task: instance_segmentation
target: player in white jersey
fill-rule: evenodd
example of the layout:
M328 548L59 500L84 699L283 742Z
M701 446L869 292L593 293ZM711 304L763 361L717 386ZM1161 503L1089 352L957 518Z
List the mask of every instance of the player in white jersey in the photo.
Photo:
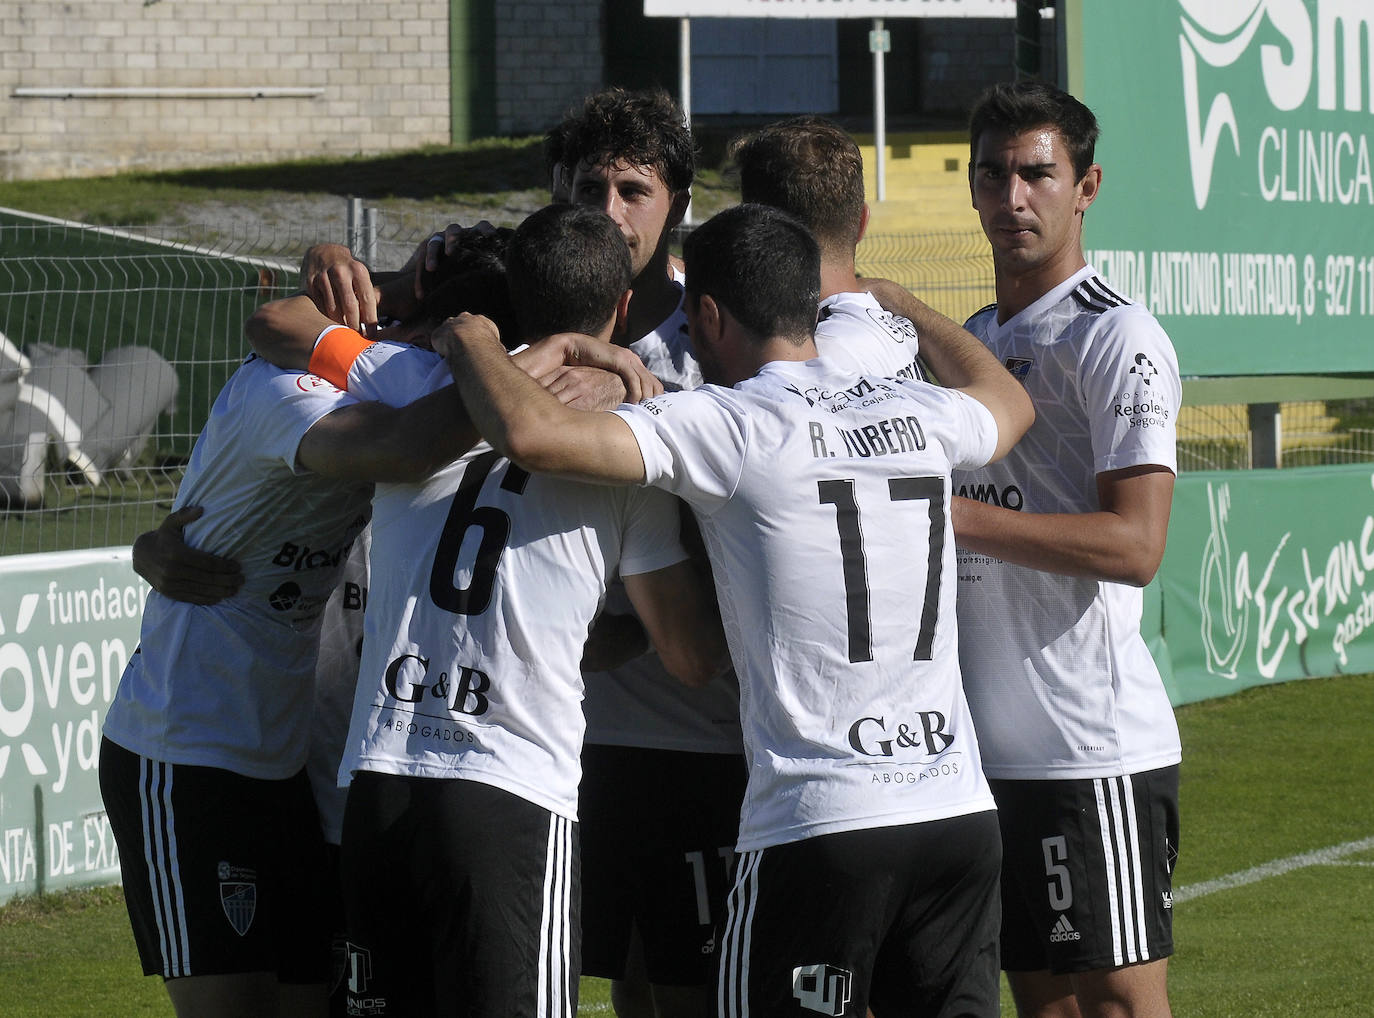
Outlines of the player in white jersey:
M464 319L443 341L470 412L494 445L530 468L578 478L666 488L692 504L706 539L741 693L750 778L740 829L741 868L731 902L717 1008L723 1014L864 1014L870 998L876 1011L902 1012L919 999L930 1014L995 1014L998 841L992 807L959 678L953 605L953 546L945 508L951 467L976 465L1004 452L1031 420L1029 402L1014 381L967 336L949 362L962 391L856 374L817 358L811 332L819 293L819 249L804 227L777 209L747 204L722 213L693 233L685 247L692 340L709 385L599 415L565 411L514 374L481 319ZM564 337L570 357L588 355L578 340Z
M868 228L869 210L864 198L862 155L852 138L832 122L812 115L782 120L733 140L729 154L738 170L742 200L778 207L804 223L820 245L822 259L820 312L816 332L817 351L835 363L855 372L901 378L925 378L919 362L917 326L909 319L886 311L855 276L856 248ZM958 327L927 309L920 323L921 330Z
M1003 958L1021 1016L1169 1016L1165 960L1171 952L1171 873L1178 842L1177 787L1180 744L1170 702L1140 632L1143 586L1153 577L1164 551L1175 472L1175 425L1182 394L1170 340L1149 312L1114 293L1083 260L1082 218L1098 194L1102 169L1092 162L1097 120L1079 101L1047 85L1026 82L987 91L971 118L970 193L993 251L998 302L972 317L968 326L1024 384L1037 409L1036 425L1000 463L956 476L955 526L959 547L959 610L965 682L1002 822L1005 854Z
M414 429L440 427L453 416L454 399L432 399L403 411L363 405L316 376L281 370L251 356L222 389L192 454L169 528L174 536L186 525L191 546L238 561L241 571L219 573L223 581L186 587L187 603L153 592L147 602L138 649L130 660L105 720L100 766L102 792L120 848L126 894L144 971L162 975L178 1014L321 1014L327 973L328 929L320 921L322 844L305 774L319 617L349 546L367 519L370 485L361 478L421 476L440 462L441 442L430 448L412 442ZM205 519L184 510L191 504L209 511Z
M361 1007L385 1002L386 1014L569 1015L576 1008L577 930L576 808L582 728L579 658L607 581L618 569L663 661L677 674L703 682L719 669L723 655L708 588L678 547L678 504L659 492L633 492L532 477L483 445L421 486L380 486L374 503L373 562L361 677L341 778L352 778L343 841L351 930L364 983L354 987ZM570 328L610 335L629 280L629 255L612 220L592 210L553 206L529 218L511 240L510 273L526 334ZM293 309L263 309L265 333L283 332L284 315L303 311L309 324L289 326L296 352L356 392L383 400L449 383L448 369L428 350L367 343L347 329L327 329L310 355L321 318L307 302L297 301ZM417 968L413 943L426 945Z
M629 648L643 645L643 632L617 583L611 589L588 659L582 819L584 897L584 972L613 979L612 999L619 1018L689 1018L705 1008L744 780L737 686L730 675L693 690L672 679L652 652L626 656ZM633 285L625 328L615 341L627 345L670 390L700 385L700 373L688 339L681 278L668 254L671 235L686 210L694 168L693 142L681 110L664 92L610 89L587 96L545 139L550 174L563 198L602 209L615 220L631 250ZM373 274L341 245L319 245L306 254L302 282L321 310L334 320L364 330L377 322L380 311ZM427 239L402 275L416 280L462 250L476 230L455 224ZM595 657L596 646L613 651L609 659Z
M584 973L612 979L612 1001L619 1018L691 1018L705 1011L745 778L737 685L729 675L696 690L671 680L654 654L644 654L608 670L588 672L582 797ZM569 174L572 202L600 207L616 221L631 250L634 278L625 334L622 340L670 390L696 388L702 380L688 336L681 275L670 266L669 242L687 207L694 170L693 142L680 108L662 91L634 92L611 89L586 97L555 130ZM613 590L606 613L625 612L624 599Z

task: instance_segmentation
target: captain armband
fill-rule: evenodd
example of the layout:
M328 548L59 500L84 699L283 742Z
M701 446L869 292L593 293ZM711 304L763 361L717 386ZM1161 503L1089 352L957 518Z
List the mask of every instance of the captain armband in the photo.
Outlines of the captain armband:
M346 391L350 368L361 353L374 344L355 331L342 325L335 324L324 328L317 339L309 363L309 371Z

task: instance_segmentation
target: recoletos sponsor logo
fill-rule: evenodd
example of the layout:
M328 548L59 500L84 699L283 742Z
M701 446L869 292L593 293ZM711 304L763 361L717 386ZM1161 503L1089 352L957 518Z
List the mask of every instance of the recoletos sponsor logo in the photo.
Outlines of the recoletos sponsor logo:
M1231 93L1225 89L1204 97L1199 85L1199 62L1211 68L1234 68L1228 79L1239 89L1250 80L1239 65L1257 36L1262 91L1275 113L1291 113L1309 104L1315 83L1317 111L1374 111L1374 102L1363 102L1370 73L1361 60L1374 61L1374 53L1362 43L1374 33L1374 5L1361 0L1223 0L1177 0L1183 13L1179 38L1185 114L1195 206L1200 210L1208 204L1215 165L1224 140L1237 157L1253 144L1261 194L1266 201L1374 202L1374 189L1367 138L1358 132L1306 130L1296 121L1290 128L1253 123L1253 106L1238 117Z

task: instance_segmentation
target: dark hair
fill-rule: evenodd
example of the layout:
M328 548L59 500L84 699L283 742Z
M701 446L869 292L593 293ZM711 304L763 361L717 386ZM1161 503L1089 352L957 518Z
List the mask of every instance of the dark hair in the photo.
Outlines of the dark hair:
M827 119L803 115L778 122L733 140L729 153L739 171L742 200L778 207L796 218L810 229L822 246L843 245L851 249L858 243L864 204L863 162L858 146L846 132Z
M671 192L682 192L690 187L694 178L695 153L691 135L680 106L662 89L629 92L619 87L588 95L580 107L569 111L564 120L546 136L546 152L558 151L560 161L572 171L582 162L597 166L651 166Z
M614 221L602 211L588 206L550 205L532 214L515 230L506 252L507 281L515 304L522 338L532 341L561 331L595 333L609 321L620 299L632 282L629 248Z
M1060 134L1073 164L1076 180L1081 180L1094 160L1095 145L1100 132L1096 117L1086 106L1073 96L1045 82L1026 80L1021 82L996 84L986 89L976 102L970 117L970 159L976 160L979 140L984 131L993 130L1009 134L1019 134L1040 127L1052 127Z
M758 340L782 336L798 338L813 334L820 296L820 252L816 241L802 224L781 210L763 204L742 204L723 211L692 232L684 242L687 294L695 299L708 294Z
M508 228L497 228L494 232L485 234L473 232L464 238L462 245L442 258L434 272L425 276L425 295L408 321L441 321L465 311L486 316L496 323L505 340L516 336L516 316L506 279L505 254L514 232Z
M545 179L550 185L552 201L556 203L566 202L568 198L567 189L570 185L571 171L568 167L564 158L565 140L567 125L566 121L547 131L542 144L542 152L545 168Z

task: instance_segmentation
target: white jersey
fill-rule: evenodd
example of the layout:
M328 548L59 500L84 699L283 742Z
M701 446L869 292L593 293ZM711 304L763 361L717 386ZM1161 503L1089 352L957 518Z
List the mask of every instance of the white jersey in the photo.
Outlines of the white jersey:
M368 560L371 538L370 526L359 535L345 560L340 580L326 605L322 618L316 674L316 689L308 758L306 767L326 842L340 844L347 789L338 786L337 776L350 721L356 691L364 628L364 614L369 584Z
M924 379L924 374L917 360L918 338L915 326L907 319L884 310L869 292L842 292L823 299L820 304L815 339L818 352L833 363L855 373L909 379Z
M371 485L330 480L298 471L296 449L307 430L322 416L355 400L315 375L284 371L251 356L225 384L197 441L174 505L203 505L205 515L185 528L188 544L239 561L246 580L238 593L212 606L198 606L150 593L144 610L139 648L129 661L105 721L104 734L129 751L160 761L221 768L254 778L273 780L292 776L304 766L309 738L320 616L337 582L347 549L366 522Z
M1040 779L1115 776L1170 765L1180 760L1180 742L1171 706L1156 666L1141 636L1142 591L1127 585L1042 572L961 550L959 555L961 655L969 698L981 738L986 772L994 778ZM1144 464L1158 464L1175 471L1175 429L1182 391L1175 354L1169 339L1151 313L1109 291L1089 265L1003 324L997 324L995 305L976 314L966 325L1025 385L1037 411L1034 425L1005 458L978 471L954 475L957 494L1035 514L1098 511L1096 474Z
M856 375L819 359L805 363L775 362L731 390L715 386L663 396L616 411L631 425L645 460L647 483L673 491L696 510L711 558L726 633L739 680L749 777L737 849L743 852L823 834L939 819L993 808L960 680L955 616L954 547L948 512L951 467L983 464L996 449L996 424L986 408L961 393L924 384Z
M698 752L739 753L742 748L738 686L733 674L720 678L701 689L690 689L670 678L653 652L628 662L613 671L587 674L588 743ZM869 292L858 292L837 294L822 300L815 342L819 353L853 373L909 378L923 377L916 360L917 342L916 330L907 319L885 312ZM690 345L685 311L681 303L673 314L652 333L629 346L670 391L691 390L701 385L700 369ZM606 608L621 613L628 611L623 594L614 587Z
M339 779L359 770L437 778L462 778L497 786L566 818L575 819L583 731L580 659L588 631L612 575L654 571L682 560L678 504L662 492L585 484L528 474L482 443L420 485L378 484L372 525L371 578L358 689ZM435 353L395 344L374 344L358 355L349 372L348 389L363 398L398 404L451 383L446 364Z
M656 654L651 651L607 672L586 673L587 743L693 752L742 753L738 687L732 675L722 676L699 688L690 688L670 677ZM702 382L700 369L690 344L686 314L681 299L673 314L651 333L628 345L669 391L696 389ZM618 582L612 586L605 609L622 615L632 611ZM674 280L681 289L682 275L674 272Z
M628 348L636 354L654 376L658 378L669 391L693 390L702 384L700 368L691 345L684 303L685 293L683 274L673 271L673 281L679 292L678 304L673 313L651 332L629 344Z

